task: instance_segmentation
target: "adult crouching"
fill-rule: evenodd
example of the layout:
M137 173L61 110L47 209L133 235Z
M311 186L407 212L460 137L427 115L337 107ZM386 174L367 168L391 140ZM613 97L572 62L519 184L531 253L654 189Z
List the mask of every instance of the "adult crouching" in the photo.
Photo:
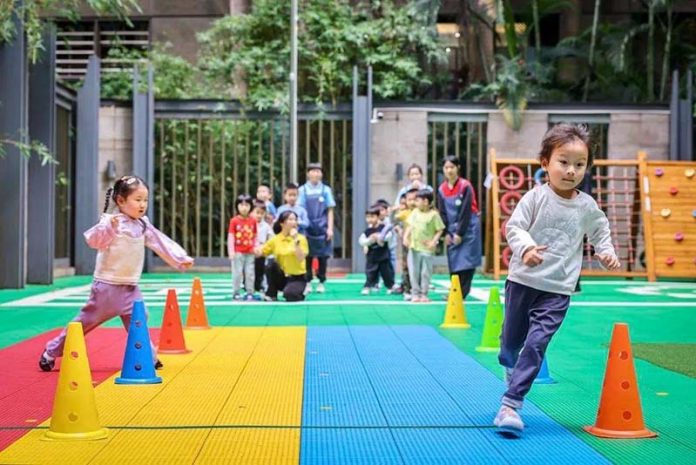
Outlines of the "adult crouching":
M293 211L287 210L279 215L273 227L276 235L263 245L256 248L255 252L257 256L266 256L273 255L275 259L268 264L265 271L268 287L266 294L267 300L277 300L277 294L281 290L286 301L301 301L305 299L304 292L306 281L306 264L305 259L309 251L307 239L302 235L298 233L298 223L297 216Z

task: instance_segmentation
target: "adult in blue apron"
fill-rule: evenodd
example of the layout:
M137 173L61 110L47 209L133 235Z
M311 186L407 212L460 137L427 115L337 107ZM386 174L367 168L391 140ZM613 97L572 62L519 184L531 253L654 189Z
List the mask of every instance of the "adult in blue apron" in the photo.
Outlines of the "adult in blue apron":
M299 202L306 210L309 221L309 225L305 231L309 246L309 253L307 257L307 275L308 291L311 290L311 282L313 277L312 260L317 257L318 264L317 277L320 283L317 287L317 292L324 292L323 284L326 280L326 275L328 259L332 254L332 242L328 232L333 227L329 222L329 209L335 206L330 188L321 182L321 165L311 163L308 167L308 176L311 180L301 187ZM320 191L315 187L321 186Z
M463 297L468 296L476 267L481 266L482 251L480 213L473 187L470 182L459 176L460 163L458 158L453 156L446 156L443 163L444 182L438 187L438 205L443 221L446 226L446 236L445 241L447 249L448 264L450 275L455 275L459 277Z

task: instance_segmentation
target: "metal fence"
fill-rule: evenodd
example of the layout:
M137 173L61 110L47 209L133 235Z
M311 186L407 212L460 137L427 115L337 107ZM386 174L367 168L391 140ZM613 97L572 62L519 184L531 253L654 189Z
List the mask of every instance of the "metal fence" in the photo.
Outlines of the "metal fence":
M155 203L158 223L166 233L197 257L226 257L227 226L234 213L234 203L238 195L245 193L255 196L258 185L263 183L271 186L274 204L283 204L283 188L291 179L289 171L289 137L287 120L277 114L244 114L237 109L186 102L187 109L172 102L162 104L156 103L155 146L155 181L157 185ZM334 256L338 258L349 258L351 253L350 235L352 226L350 219L352 160L351 136L352 126L349 114L344 111L329 112L309 112L301 116L298 144L299 158L299 182L304 182L307 163L322 162L325 182L333 188L337 204L335 211L336 234Z

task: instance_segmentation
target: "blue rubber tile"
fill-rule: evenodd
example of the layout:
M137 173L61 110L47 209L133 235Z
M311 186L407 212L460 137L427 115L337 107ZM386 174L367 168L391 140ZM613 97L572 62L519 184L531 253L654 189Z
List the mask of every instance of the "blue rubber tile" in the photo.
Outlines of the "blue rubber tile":
M390 426L473 426L472 422L458 406L451 396L422 364L396 336L390 327L382 326L350 327L356 347L380 404Z
M505 390L504 383L483 367L443 338L431 327L392 327L399 338L422 363L448 392L452 395L459 407L482 426L490 426L500 404L500 398ZM515 463L557 463L572 459L582 463L609 463L606 459L564 427L551 419L532 403L527 400L521 413L526 426L522 440L508 440L496 434L492 429L482 430L490 445L501 452L506 457L515 457Z
M366 372L355 349L350 333L345 326L308 327L306 343L303 407L303 426L386 426L387 424Z
M422 465L485 465L489 464L494 465L512 463L517 464L516 457L512 457L508 460L486 440L487 430L471 429L434 429L395 430L393 433L405 464Z
M300 456L300 465L324 465L328 464L335 465L390 465L403 463L391 434L387 429L303 429Z

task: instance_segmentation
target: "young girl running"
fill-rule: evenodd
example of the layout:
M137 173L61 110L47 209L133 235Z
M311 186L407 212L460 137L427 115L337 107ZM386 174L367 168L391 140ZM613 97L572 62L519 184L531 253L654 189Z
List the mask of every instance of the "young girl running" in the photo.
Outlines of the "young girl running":
M560 124L550 129L543 139L540 158L542 168L547 171L549 182L526 193L517 205L507 223L506 232L507 241L513 252L505 288L505 312L499 357L499 362L505 369L505 379L508 387L502 399L502 405L493 422L500 432L513 437L521 436L524 426L518 411L523 406L523 401L540 369L548 344L564 320L570 301L581 271L583 239L585 234L595 249L595 256L607 269L617 269L620 265L612 244L608 220L592 197L576 189L581 182L590 163L589 134L584 126Z
M113 187L107 190L105 208L99 222L83 234L89 246L98 250L94 275L90 296L87 303L73 320L82 323L85 335L113 317L120 316L124 326L128 331L134 301L143 299L138 285L144 262L144 247L148 247L156 253L169 265L181 271L188 269L193 265L193 259L177 244L153 226L145 215L148 204L148 188L144 180L136 176L125 176L117 180ZM65 328L61 334L47 343L39 361L40 368L44 371L52 371L56 358L62 356L66 334ZM118 207L116 214L106 214L111 198ZM155 368L161 368L162 364L155 359ZM153 358L157 355L153 344Z

